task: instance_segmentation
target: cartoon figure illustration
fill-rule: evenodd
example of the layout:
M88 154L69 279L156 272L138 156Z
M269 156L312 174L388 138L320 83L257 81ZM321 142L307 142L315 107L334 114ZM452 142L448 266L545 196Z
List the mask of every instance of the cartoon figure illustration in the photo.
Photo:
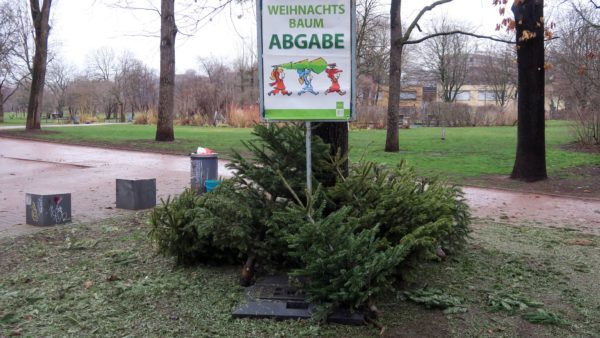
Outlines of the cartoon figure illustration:
M332 82L330 87L325 91L325 96L329 93L333 93L337 92L340 96L342 96L346 94L346 92L341 90L338 80L340 76L340 74L338 73L344 72L336 67L336 63L330 63L332 64L328 64L329 69L328 67L325 71L326 72L328 77L331 81Z
M273 71L272 71L270 79L275 81L268 84L273 88L268 94L269 96L274 95L280 94L289 96L292 95L292 92L287 91L283 80L285 77L284 69L277 65L273 67Z
M315 91L312 85L313 74L320 74L326 69L328 64L326 60L321 57L315 59L311 60L305 59L298 61L292 61L279 65L279 67L288 70L296 70L298 74L298 80L302 88L298 93L299 97L303 94L308 92L318 96L319 92Z
M301 85L303 85L302 90L298 92L299 97L300 96L307 92L311 93L314 95L318 95L319 93L313 90L312 81L313 77L311 73L312 73L310 69L303 69L305 70L298 69L297 71L299 78L298 80Z

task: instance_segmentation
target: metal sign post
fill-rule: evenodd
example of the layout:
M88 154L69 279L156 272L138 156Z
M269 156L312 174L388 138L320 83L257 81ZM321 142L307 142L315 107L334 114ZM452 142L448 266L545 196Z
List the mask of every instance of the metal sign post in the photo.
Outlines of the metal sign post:
M306 167L307 193L309 196L312 195L312 156L311 137L312 139L311 121L305 122L306 133Z
M287 121L304 121L306 128L306 165L307 193L312 195L312 175L311 122L321 121L328 122L347 122L356 119L356 0L257 0L258 59L260 116L264 122Z

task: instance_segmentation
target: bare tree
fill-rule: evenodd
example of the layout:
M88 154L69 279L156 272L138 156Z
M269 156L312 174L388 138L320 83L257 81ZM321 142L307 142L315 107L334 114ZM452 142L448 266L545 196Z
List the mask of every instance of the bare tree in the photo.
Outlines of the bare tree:
M213 124L216 124L219 120L223 120L229 104L233 100L235 76L231 70L220 60L212 58L206 58L202 59L199 59L201 66L207 77L207 84L206 89L210 94L210 96L204 99L205 110L208 114L208 121Z
M35 29L31 18L30 5L26 2L19 1L16 3L11 1L11 7L15 13L16 27L16 34L15 38L17 39L18 43L16 56L18 60L17 64L18 70L21 74L25 75L30 82L33 71L33 58L35 54Z
M236 94L233 99L239 104L246 105L252 105L257 103L258 93L258 67L256 51L253 49L242 46L239 50L241 51L238 56L234 61L234 70L236 74L238 85L236 89Z
M389 58L390 54L389 49L389 30L388 17L383 14L380 9L381 5L378 0L361 0L357 2L357 15L358 19L357 36L357 64L358 76L366 76L372 80L376 87L373 91L375 95L374 102L378 99L379 88L382 84L387 83L387 74L389 74Z
M73 80L75 73L74 67L59 60L55 60L49 65L49 69L47 78L48 86L54 98L54 110L62 117L64 113L64 110L67 104L67 92Z
M40 109L43 101L43 97L46 73L48 52L48 39L50 31L49 19L52 0L43 0L41 7L38 0L30 0L30 5L33 24L35 31L35 53L33 61L32 79L30 97L28 107L26 129L31 130L40 129L41 112Z
M483 54L483 64L484 68L479 71L482 83L486 85L493 94L495 102L499 107L504 107L515 97L517 85L517 78L515 70L516 55L514 46L505 44L501 46L495 45L489 47Z
M213 6L205 2L199 3L195 0L182 0L177 2L179 10L176 12L176 0L161 0L160 9L154 5L152 1L132 0L108 0L114 7L131 10L147 11L156 13L160 18L161 26L159 35L160 39L160 74L159 95L157 128L155 141L174 141L173 123L174 119L175 95L175 46L177 34L182 30L186 32L182 35L188 35L197 31L201 25L228 6L234 0L224 0Z
M114 80L114 74L116 70L116 66L117 58L115 52L112 48L108 47L103 47L96 50L90 54L87 58L87 69L89 76L95 79L105 81L110 81Z
M456 34L451 35L440 35L427 40L423 44L423 58L426 69L435 74L437 81L441 87L441 97L444 102L454 102L462 86L464 85L467 78L469 60L473 51L473 48L468 36ZM443 18L439 23L433 25L434 34L454 30L462 30L466 31L468 30L456 23L449 22L447 18Z
M14 37L17 33L17 19L15 11L11 8L10 4L3 1L0 5L0 16L2 19L0 22L0 123L4 122L4 105L18 89L20 84L20 77L16 69L15 61L18 48L18 40Z
M482 39L487 39L500 42L510 42L503 39L487 35L482 35L457 29L441 32L422 33L419 23L423 16L427 13L439 6L452 2L454 0L440 0L434 1L423 7L404 30L401 19L402 0L392 0L390 8L390 17L391 37L389 89L388 114L388 121L386 139L385 151L390 152L399 152L398 126L399 120L402 65L404 46L417 44L438 36L459 34ZM420 32L420 36L416 38L412 39L412 35L415 28ZM497 4L507 0L493 0Z
M577 16L583 20L587 26L596 29L600 29L600 20L596 12L600 9L600 2L596 2L595 0L569 0L570 4L575 16Z
M452 2L454 0L438 0L422 8L414 19L403 29L401 16L402 0L392 0L390 8L391 45L390 54L389 89L387 128L385 152L399 152L399 122L400 100L401 85L402 63L404 47L408 44L414 29L417 28L419 22L426 13L441 5ZM428 35L432 37L435 35Z
M567 11L561 21L559 27L561 39L560 38L552 51L555 74L555 83L565 100L570 117L575 120L575 132L580 143L591 145L600 145L600 30L590 23L600 21L600 12L590 8L585 10L580 9L576 10L572 9Z

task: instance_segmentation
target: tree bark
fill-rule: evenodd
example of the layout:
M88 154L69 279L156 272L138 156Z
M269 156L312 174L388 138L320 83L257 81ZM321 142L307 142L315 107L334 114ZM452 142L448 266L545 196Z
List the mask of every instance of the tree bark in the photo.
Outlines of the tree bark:
M35 51L33 64L31 88L28 106L26 130L36 130L40 129L41 114L47 65L48 39L50 31L49 21L50 11L52 0L44 0L41 9L40 9L38 0L30 0L31 13L35 32Z
M399 152L399 118L400 102L401 80L401 67L403 47L402 41L401 12L401 0L392 0L390 9L391 27L390 67L389 82L388 108L387 115L387 129L385 149L386 152Z
M175 66L175 43L177 32L174 13L174 0L161 0L161 31L160 54L160 75L159 98L157 128L155 141L174 141L173 117L174 113Z
M318 136L326 143L330 145L330 151L332 158L343 158L347 159L341 165L342 174L347 177L349 172L347 154L348 156L349 143L348 122L321 122L313 130L313 135ZM324 177L322 184L327 187L335 186L337 173L333 172Z
M544 39L543 16L543 0L529 0L522 3L513 5L512 10L515 16L516 26L518 73L518 130L516 158L510 178L530 182L542 180L547 178L545 148L544 84ZM533 37L527 38L530 33L535 33Z

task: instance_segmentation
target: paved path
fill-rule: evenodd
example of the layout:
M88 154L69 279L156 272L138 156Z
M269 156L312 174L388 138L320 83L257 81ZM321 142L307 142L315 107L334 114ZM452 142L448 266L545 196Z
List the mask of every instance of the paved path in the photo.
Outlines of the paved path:
M473 212L476 217L491 219L498 222L516 224L525 224L539 227L576 229L589 234L600 235L600 201L596 200L559 197L537 194L488 189L472 188L464 188L466 198Z
M72 193L72 213L74 222L85 222L108 218L132 212L115 209L115 178L157 178L157 194L159 198L180 193L190 182L190 161L188 157L73 146L0 138L0 237L14 236L35 231L41 228L25 225L25 194L40 192L56 193L67 192ZM585 200L475 188L464 188L466 196L475 217L492 219L499 222L520 224L524 222L536 226L576 228L588 233L600 235L600 201ZM221 162L218 169L221 175L229 173Z
M103 149L0 138L0 237L19 235L35 231L39 228L25 224L25 193L71 193L72 201L72 218L74 222L84 222L102 219L131 212L123 210L115 209L116 197L115 179L120 178L157 178L157 196L159 201L169 195L178 194L190 185L190 161L189 157ZM224 163L219 163L219 174L227 173Z
M42 127L46 128L49 127L55 128L56 127L85 127L90 126L109 125L128 124L132 124L130 123L124 122L126 123L116 122L102 122L104 123L76 124L67 123L63 124L42 124ZM10 130L25 129L25 125L0 125L0 130Z

